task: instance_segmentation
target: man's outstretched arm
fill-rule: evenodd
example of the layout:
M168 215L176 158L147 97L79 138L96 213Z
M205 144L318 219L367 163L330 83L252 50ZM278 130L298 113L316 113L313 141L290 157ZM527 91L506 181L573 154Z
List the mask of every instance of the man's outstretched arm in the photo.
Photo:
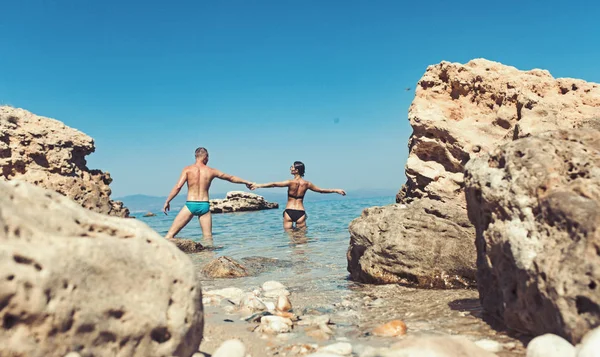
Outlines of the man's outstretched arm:
M244 184L249 187L253 184L252 182L242 179L236 176L230 175L217 170L215 170L215 177L216 177L223 180L228 181L233 183Z
M311 183L309 183L311 184L307 187L311 190L315 192L322 193L337 193L344 196L346 195L346 192L344 190L340 189L324 189L320 188L315 185Z
M167 211L171 210L170 209L170 201L176 197L187 180L187 174L185 170L183 170L180 177L178 181L171 191L163 207L163 211L167 216Z

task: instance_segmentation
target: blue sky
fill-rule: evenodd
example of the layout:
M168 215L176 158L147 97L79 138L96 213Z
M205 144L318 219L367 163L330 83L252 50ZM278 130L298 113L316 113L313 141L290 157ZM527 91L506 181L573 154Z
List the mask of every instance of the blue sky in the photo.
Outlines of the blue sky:
M600 4L590 1L413 1L239 1L139 1L24 0L2 2L0 28L0 102L58 119L95 138L97 152L88 157L88 166L111 172L113 196L136 194L166 195L177 179L182 167L193 162L194 148L205 145L212 155L210 164L226 172L259 182L287 179L290 163L301 159L307 166L306 178L323 187L399 189L403 182L408 138L411 132L406 115L416 84L428 65L445 60L461 63L480 56L524 69L546 68L556 77L574 77L600 83L600 28L597 24ZM214 193L241 188L228 183L215 183Z

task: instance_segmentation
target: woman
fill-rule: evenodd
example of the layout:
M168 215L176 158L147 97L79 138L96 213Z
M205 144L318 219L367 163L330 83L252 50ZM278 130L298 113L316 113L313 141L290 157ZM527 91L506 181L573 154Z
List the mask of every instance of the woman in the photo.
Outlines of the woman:
M307 216L303 204L303 200L305 193L309 190L320 193L337 193L345 196L346 194L342 189L321 189L303 178L305 171L305 166L301 161L296 161L290 168L290 173L295 177L291 180L261 184L252 184L251 189L275 187L288 187L288 201L283 215L284 223L283 221L284 229L292 229L295 222L297 228L301 228L306 226L306 222Z

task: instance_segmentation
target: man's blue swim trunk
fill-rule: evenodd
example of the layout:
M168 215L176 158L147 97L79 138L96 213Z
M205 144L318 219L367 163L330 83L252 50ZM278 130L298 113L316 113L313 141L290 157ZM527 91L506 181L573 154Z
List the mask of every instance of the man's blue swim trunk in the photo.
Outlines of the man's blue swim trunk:
M186 206L194 216L201 216L209 212L210 210L210 205L209 201L186 201Z

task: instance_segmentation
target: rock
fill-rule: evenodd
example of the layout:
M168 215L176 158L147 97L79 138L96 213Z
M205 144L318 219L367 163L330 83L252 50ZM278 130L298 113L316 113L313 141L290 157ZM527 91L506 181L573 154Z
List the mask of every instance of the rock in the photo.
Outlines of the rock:
M213 278L228 278L245 277L249 275L245 267L230 257L222 256L212 261L205 265L202 269L202 273L207 276Z
M351 355L352 353L352 346L350 343L344 342L340 342L336 343L321 347L318 349L318 353L329 353L337 356L341 355L344 356Z
M536 337L530 341L527 347L527 357L576 357L575 347L573 346L567 341L561 337L553 334L544 334Z
M586 334L583 338L581 342L576 349L577 353L577 357L597 357L598 353L600 350L600 326L591 331Z
M476 253L473 246L474 234L467 216L460 212L461 208L455 205L452 209L448 207L452 204L428 199L423 199L412 204L410 209L401 208L397 205L382 207L374 207L364 210L361 216L350 223L349 229L351 237L348 253L348 269L353 280L371 283L399 283L430 288L447 288L475 286L476 269L475 265Z
M465 337L459 336L434 336L430 337L408 337L392 345L390 351L386 353L378 353L377 356L386 357L481 357L496 357L496 355L479 347Z
M482 59L475 59L466 64L443 62L429 67L419 82L409 112L409 119L413 132L409 140L409 157L406 163L407 181L397 196L398 205L369 210L350 225L351 240L348 255L348 269L353 280L372 283L389 283L402 282L412 285L442 287L461 287L472 282L476 250L471 243L475 240L474 229L467 218L466 203L464 195L464 166L470 159L484 154L504 143L543 131L587 126L600 127L600 108L600 85L573 79L555 79L545 70L520 71L513 67ZM466 247L458 257L446 243L447 239L461 247ZM424 199L440 202L433 209L429 201L417 204ZM454 281L447 285L445 275ZM440 249L452 254L438 254ZM420 272L435 272L421 276ZM425 225L430 225L434 228L430 231ZM411 249L417 243L420 249Z
M277 298L280 296L289 296L290 294L290 292L288 290L284 289L279 289L275 290L270 290L264 291L264 296L268 298Z
M259 331L265 333L271 334L275 334L286 333L290 331L293 323L290 319L282 317L276 316L263 316L261 319L261 324L259 327Z
M147 212L147 213L142 216L145 217L152 217L157 215L151 212Z
M332 353L322 352L316 352L318 353L313 353L309 355L306 356L308 357L339 357L340 355Z
M280 312L285 312L289 311L292 307L291 301L290 301L288 296L284 295L280 295L278 298L276 306L276 310Z
M235 339L231 339L222 343L212 355L212 357L245 357L246 351L245 345L239 340Z
M586 332L600 324L600 236L597 229L600 223L600 131L579 129L575 130L550 132L518 140L500 147L487 156L472 161L467 165L466 182L469 213L477 229L478 271L478 288L483 308L491 315L502 319L509 328L535 335L555 333L576 344Z
M250 310L251 312L258 311L262 311L267 310L267 308L263 301L253 294L249 293L245 295L240 304L241 307Z
M70 352L63 357L81 357L81 355L79 353L75 352Z
M9 180L18 179L55 191L77 202L82 206L95 212L127 218L129 211L121 202L110 200L111 190L108 185L113 181L109 173L98 170L89 170L85 157L95 151L94 142L91 137L56 120L35 115L28 111L8 106L0 106L0 179Z
M203 245L201 243L194 241L190 239L172 238L166 240L174 244L182 251L186 253L194 253L203 251L205 249Z
M278 290L286 290L286 287L282 284L280 282L274 281L268 281L264 283L263 283L261 287L263 291Z
M275 209L279 207L278 203L267 202L263 197L256 194L240 191L233 191L228 192L225 199L216 199L210 200L210 209L212 213L224 213L248 211L253 211L271 209Z
M193 264L188 257L142 222L95 213L59 194L18 180L6 182L0 181L0 316L4 326L0 331L0 356L64 356L76 349L80 355L106 356L110 355L153 356L192 355L198 348L203 334L203 317L200 287Z
M233 302L234 304L239 305L241 302L245 294L243 290L233 287L227 288L207 291L202 294L206 297L216 296L227 299Z
M315 315L317 316L309 315L305 315L300 317L300 322L299 320L298 325L318 325L329 324L330 322L330 316L328 315Z
M493 352L494 353L499 352L503 350L503 348L502 344L496 341L488 339L483 339L473 342L479 347L489 352Z
M407 330L406 324L400 320L393 320L375 328L372 332L374 336L392 337L405 335Z

